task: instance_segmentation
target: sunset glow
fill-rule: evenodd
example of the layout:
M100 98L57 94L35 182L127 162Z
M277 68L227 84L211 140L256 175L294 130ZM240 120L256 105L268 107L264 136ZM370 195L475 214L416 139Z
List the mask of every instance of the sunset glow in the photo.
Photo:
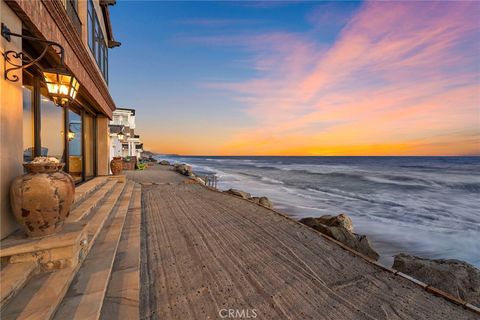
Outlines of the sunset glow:
M156 4L163 15L159 19L165 34L152 39L161 50L155 53L155 60L168 59L160 65L151 64L138 69L153 68L158 76L151 79L130 80L114 75L111 88L119 105L139 109L138 122L144 142L153 151L165 153L219 155L480 155L480 19L480 4L473 2L429 2L301 3L297 12L291 9L292 4L275 2L257 6L250 3L197 4L202 10L183 12L181 4ZM125 74L122 56L112 58L116 72ZM117 20L128 13L128 5L118 7ZM136 85L152 92L145 96L136 96ZM295 24L283 24L282 19L290 15ZM183 63L186 54L195 62ZM122 50L118 55L130 55L129 50Z

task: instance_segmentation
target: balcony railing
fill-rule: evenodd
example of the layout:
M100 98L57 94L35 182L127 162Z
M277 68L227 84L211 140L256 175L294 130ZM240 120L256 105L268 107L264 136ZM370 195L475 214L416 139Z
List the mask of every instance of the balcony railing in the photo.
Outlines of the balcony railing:
M77 9L78 7L78 0L66 0L66 10L69 17L75 27L77 33L81 36L82 30L82 24L78 15Z

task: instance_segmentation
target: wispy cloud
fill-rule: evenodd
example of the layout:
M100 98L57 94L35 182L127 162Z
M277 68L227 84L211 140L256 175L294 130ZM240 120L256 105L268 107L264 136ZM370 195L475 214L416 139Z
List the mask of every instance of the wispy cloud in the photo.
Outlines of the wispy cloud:
M368 2L352 16L347 17L342 31L334 43L328 47L315 39L322 30L313 25L311 31L304 34L279 32L237 38L232 43L232 37L216 38L215 44L240 44L254 55L250 67L259 71L259 77L242 82L203 84L208 88L233 91L247 107L246 111L255 121L255 126L241 131L224 147L223 152L233 154L480 154L480 44L478 40L480 4L472 2L400 2L390 3ZM326 16L313 16L306 17L315 23L316 17L325 23Z
M208 18L192 18L188 19L175 20L175 23L181 25L195 26L204 27L217 27L234 26L257 25L262 23L262 21L250 19L230 19Z

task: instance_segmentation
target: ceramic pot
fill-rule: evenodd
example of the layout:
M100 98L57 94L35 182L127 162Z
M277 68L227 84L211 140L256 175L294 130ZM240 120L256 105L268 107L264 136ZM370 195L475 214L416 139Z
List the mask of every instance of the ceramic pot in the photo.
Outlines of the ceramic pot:
M64 172L60 171L64 164L35 164L29 163L24 165L28 173L18 177L12 182L10 191L11 203L12 209L15 217L26 234L31 237L42 237L59 231L62 227L65 220L68 216L74 199L75 189L74 181L70 175Z
M110 167L113 175L119 175L122 173L123 167L123 161L121 157L115 157L111 160L110 165Z

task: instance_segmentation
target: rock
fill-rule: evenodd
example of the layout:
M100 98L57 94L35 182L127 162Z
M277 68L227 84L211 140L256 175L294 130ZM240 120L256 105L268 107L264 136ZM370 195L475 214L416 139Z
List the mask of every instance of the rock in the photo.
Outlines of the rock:
M393 268L417 279L427 284L437 288L474 305L480 306L480 270L468 263L462 261L451 259L434 259L432 260L404 254L400 254L395 256Z
M244 199L248 199L252 197L251 196L249 193L236 189L230 189L226 191L223 192L227 193L240 197Z
M359 235L354 233L355 237L357 238L358 244L357 248L355 250L367 256L376 261L379 257L379 255L373 248L366 235Z
M314 218L310 217L299 220L302 223L317 230L326 235L344 244L354 250L374 260L378 260L379 255L373 248L365 235L358 235L352 232L353 228L350 217L344 215L340 215L336 217L330 216L323 216L319 218ZM332 227L323 223L330 223L334 225ZM351 229L348 229L342 225L347 225ZM345 216L343 218L335 219L341 216Z
M205 185L205 181L202 179L198 177L194 177L193 179L199 183Z
M162 165L169 166L170 164L170 162L166 160L162 160L158 162L161 166Z
M260 197L251 197L249 200L255 203L260 204Z
M262 205L268 208L272 208L272 204L270 200L266 197L260 197L259 202Z
M300 222L307 225L311 227L320 224L327 226L336 227L343 227L349 231L349 232L353 233L354 229L353 228L353 224L351 218L344 214L341 214L337 216L328 215L324 215L318 218L314 218L310 217L301 219Z
M340 226L345 228L349 231L354 233L353 224L351 218L345 214L341 214L337 216L325 215L318 218L318 222L327 226L337 227Z
M299 220L299 222L313 228L321 223L319 221L318 219L320 218L306 217L308 218L303 218Z
M193 176L193 172L191 166L186 164L176 164L175 166L175 170L181 174L187 176Z
M250 197L249 200L256 203L266 207L268 208L272 208L272 204L270 200L266 197Z

